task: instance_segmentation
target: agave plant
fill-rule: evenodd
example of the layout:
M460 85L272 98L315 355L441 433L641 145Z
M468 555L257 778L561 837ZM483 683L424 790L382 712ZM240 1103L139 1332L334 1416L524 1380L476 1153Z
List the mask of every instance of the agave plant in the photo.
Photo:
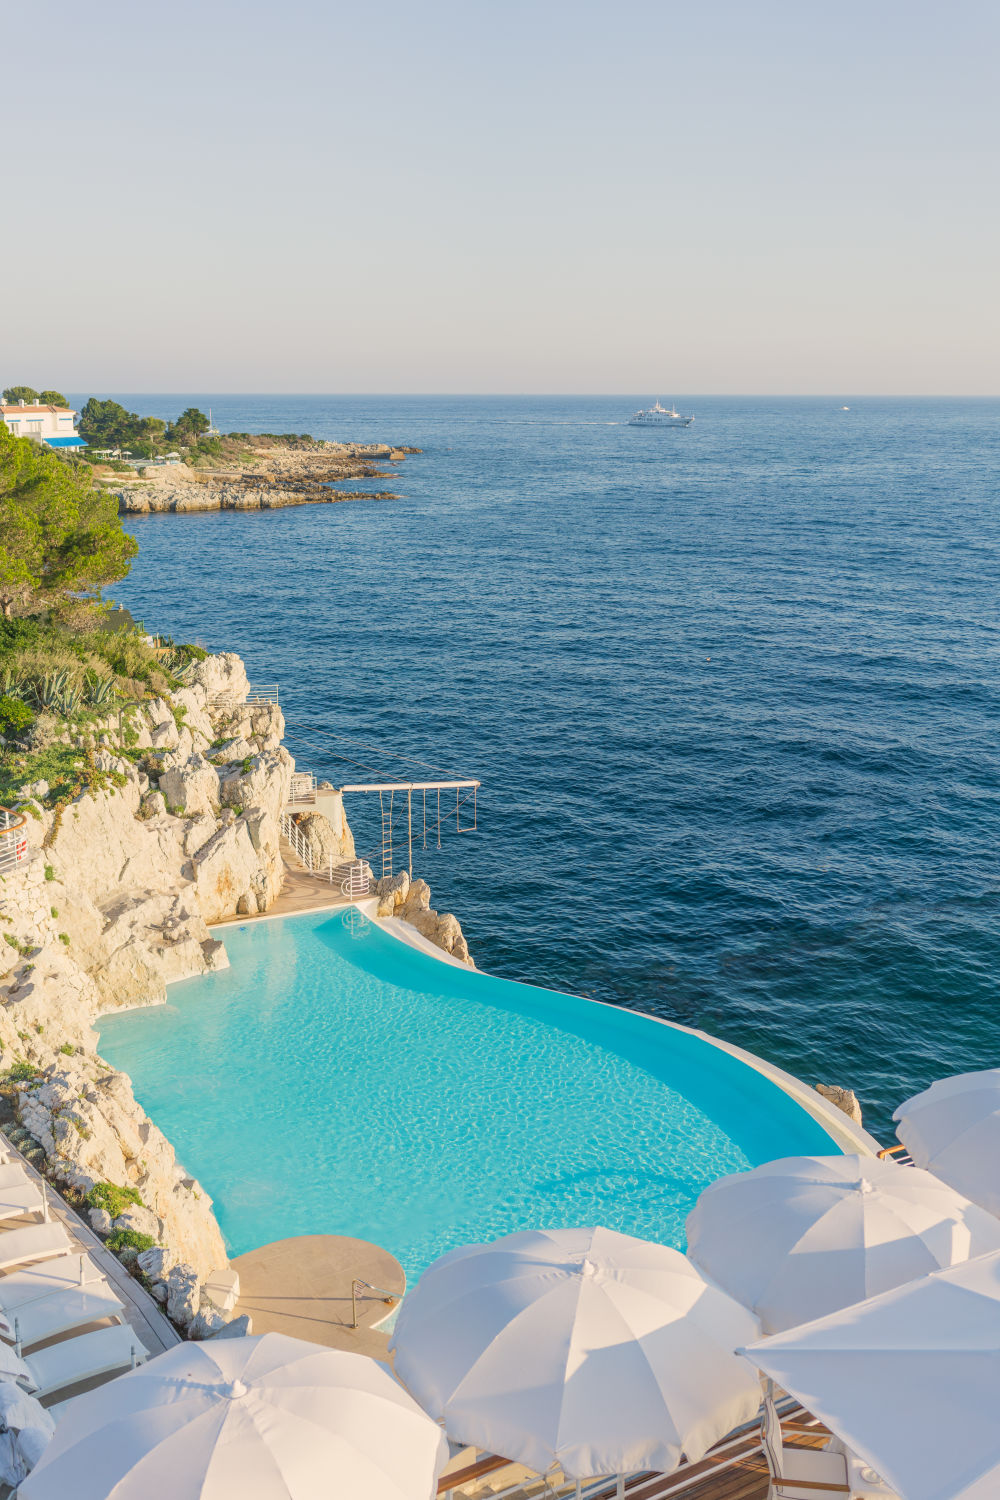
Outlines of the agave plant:
M120 697L119 689L115 679L109 676L100 677L95 674L88 674L86 681L86 695L88 704L97 709L109 709Z
M83 690L77 683L69 682L59 693L54 706L56 710L62 717L67 719L74 716L83 703Z
M23 676L7 667L0 676L0 696L19 699L23 700L29 691L29 684Z
M33 684L33 695L39 708L60 711L60 702L63 697L72 687L71 675L68 669L62 669L58 671L47 673Z

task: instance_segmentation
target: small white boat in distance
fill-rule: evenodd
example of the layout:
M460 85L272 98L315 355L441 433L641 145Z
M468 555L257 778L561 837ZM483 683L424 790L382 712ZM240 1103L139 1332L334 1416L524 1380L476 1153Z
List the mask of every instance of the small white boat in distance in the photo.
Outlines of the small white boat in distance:
M669 409L662 406L658 397L655 403L650 409L640 409L629 420L627 425L645 427L687 427L694 421L694 417L681 415L672 405Z

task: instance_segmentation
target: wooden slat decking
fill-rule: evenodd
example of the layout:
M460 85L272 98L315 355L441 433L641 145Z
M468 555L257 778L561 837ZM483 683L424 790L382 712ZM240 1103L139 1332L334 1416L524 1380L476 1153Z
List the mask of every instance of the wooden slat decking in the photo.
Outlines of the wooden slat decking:
M109 1282L125 1306L125 1317L152 1356L181 1342L180 1336L161 1310L159 1305L127 1271L118 1259L103 1244L98 1237L63 1200L55 1189L41 1175L4 1133L3 1144L11 1159L19 1163L36 1186L47 1193L50 1218L63 1224L73 1244L73 1249L87 1253L99 1271ZM7 1221L0 1231L22 1227L29 1220ZM64 1393L60 1392L59 1399L64 1399Z
M626 1500L768 1500L769 1476L761 1450L759 1432L756 1427L735 1443L725 1443L724 1452L712 1451L701 1461L667 1475L653 1474L633 1475L627 1480L624 1491ZM574 1486L557 1483L546 1491L537 1477L518 1486L516 1468L492 1457L486 1456L439 1480L439 1496L453 1495L455 1500L487 1500L494 1495L503 1495L505 1500L540 1500L551 1493L572 1500ZM816 1422L813 1435L796 1431L786 1446L820 1447L830 1436L828 1430ZM618 1492L614 1480L597 1489L585 1487L587 1500L615 1500ZM785 1417L801 1420L808 1415L799 1410Z

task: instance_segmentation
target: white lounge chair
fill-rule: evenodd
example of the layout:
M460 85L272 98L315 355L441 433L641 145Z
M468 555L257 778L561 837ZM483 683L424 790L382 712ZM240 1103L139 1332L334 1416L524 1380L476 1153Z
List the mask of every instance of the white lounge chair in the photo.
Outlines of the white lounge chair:
M91 1282L105 1280L87 1253L61 1254L34 1266L12 1271L0 1278L0 1336L13 1329L12 1316L21 1306L69 1289L82 1287Z
M13 1342L17 1353L50 1338L108 1319L120 1321L126 1308L107 1282L101 1279L82 1286L77 1286L21 1306L13 1314L13 1328L8 1332L0 1330L0 1337Z
M0 1187L4 1187L22 1184L29 1181L29 1176L23 1165L18 1162L3 1162L0 1166Z
M0 1186L0 1221L19 1217L31 1213L38 1213L45 1217L48 1212L48 1205L43 1193L27 1179L22 1185Z
M64 1226L59 1221L51 1221L15 1229L0 1234L0 1272L32 1262L66 1254L72 1250L72 1242Z
M785 1447L782 1435L782 1425L772 1398L768 1395L763 1402L762 1429L762 1445L770 1476L768 1500L823 1500L823 1495L848 1497L851 1493L846 1460L842 1454L801 1447Z
M134 1367L148 1358L148 1352L133 1329L128 1324L117 1324L53 1344L35 1353L19 1357L8 1346L0 1345L0 1369L40 1399L54 1392L99 1376Z

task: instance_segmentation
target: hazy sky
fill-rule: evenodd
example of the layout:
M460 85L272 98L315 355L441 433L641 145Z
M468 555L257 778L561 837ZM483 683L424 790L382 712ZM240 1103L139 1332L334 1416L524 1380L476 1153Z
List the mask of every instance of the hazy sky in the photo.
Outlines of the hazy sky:
M1000 5L936 0L703 0L650 4L506 0L326 0L142 0L5 6L0 124L4 146L0 380L77 389L267 391L1000 393L997 76Z

